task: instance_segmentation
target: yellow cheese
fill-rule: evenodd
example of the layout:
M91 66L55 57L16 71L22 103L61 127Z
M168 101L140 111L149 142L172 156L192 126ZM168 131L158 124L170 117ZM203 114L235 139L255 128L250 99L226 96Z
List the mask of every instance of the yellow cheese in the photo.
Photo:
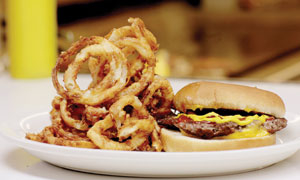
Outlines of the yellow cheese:
M222 136L214 139L235 139L248 138L259 137L263 137L269 135L269 132L264 128L263 127L256 124L255 125L243 128L242 131L237 131L233 133L226 136Z
M194 120L195 121L206 121L218 123L234 122L241 126L247 126L241 129L241 131L237 131L229 135L220 137L216 137L213 139L236 139L245 138L258 137L262 137L270 134L268 132L263 126L260 125L262 124L270 117L266 115L262 115L244 116L238 115L226 116L222 116L214 112L211 112L204 115L186 114L180 114L176 117L178 118L183 115L188 117ZM254 123L252 122L255 121Z
M262 116L256 115L258 114L251 116L244 116L238 115L226 116L222 116L214 112L211 112L204 115L186 114L180 114L176 117L178 118L183 115L188 117L194 120L195 121L206 121L219 123L234 122L241 126L245 126L251 123L255 120L257 120L261 122L262 123L264 123L267 118L269 118L269 116L265 115L260 115Z

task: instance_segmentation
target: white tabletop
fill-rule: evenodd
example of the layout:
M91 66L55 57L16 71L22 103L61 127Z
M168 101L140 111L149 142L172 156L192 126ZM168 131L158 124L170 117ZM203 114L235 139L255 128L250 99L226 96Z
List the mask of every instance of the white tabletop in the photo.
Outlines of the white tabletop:
M20 119L32 114L46 111L50 111L52 98L56 95L50 78L33 80L17 80L13 79L7 74L0 74L0 107L1 121L8 121L16 118ZM75 180L83 179L87 180L100 179L132 179L129 177L122 177L98 175L79 172L68 170L48 164L33 156L24 150L11 143L8 142L4 139L0 138L0 169L1 179L20 179L24 180L31 179L56 179L60 180L71 179ZM260 170L244 173L223 176L211 177L205 177L204 179L262 179L300 179L300 153L299 150L296 154L285 160L269 167ZM285 102L287 111L295 113L299 113L300 91L300 84L290 83L279 84L277 83L250 82L233 82L247 85L256 86L263 89L271 90L281 96ZM175 91L176 91L185 84L193 80L186 80L170 79ZM83 76L83 79L79 80L80 82L83 80L87 80L87 76ZM139 179L143 178L135 178Z

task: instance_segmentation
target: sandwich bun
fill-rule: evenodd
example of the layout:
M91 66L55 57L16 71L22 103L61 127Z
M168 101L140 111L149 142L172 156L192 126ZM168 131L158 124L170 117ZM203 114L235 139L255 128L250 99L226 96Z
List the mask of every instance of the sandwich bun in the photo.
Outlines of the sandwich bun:
M272 145L276 143L276 134L273 134L262 137L247 138L237 139L202 139L194 137L190 137L182 134L181 132L162 128L161 133L161 139L165 152L186 152L209 151L215 151L226 150L241 149L258 147Z
M279 96L272 92L252 87L240 85L201 81L189 84L178 91L174 98L173 102L176 109L182 112L187 112L185 111L189 109L194 110L197 108L208 108L217 109L221 108L224 109L241 110L250 111L272 115L279 118L283 117L285 113L285 108L284 104L282 100Z
M240 85L201 81L189 84L178 91L173 100L174 108L182 113L190 113L190 111L198 112L197 111L205 109L207 111L217 109L234 110L230 112L237 112L244 111L252 114L266 114L266 115L284 119L285 111L285 106L282 100L279 96L272 92L252 87ZM234 138L231 136L220 136L209 139L204 139L188 134L184 130L179 131L171 130L164 128L161 129L161 138L165 151L170 152L181 152L204 151L212 151L227 150L251 148L271 145L276 144L276 134L267 133L267 135L261 135L256 130L261 128L260 124L257 126L253 125L254 129L250 127L242 128L241 133L246 133L247 136L235 136ZM243 131L248 128L249 131ZM264 128L262 131L266 131Z

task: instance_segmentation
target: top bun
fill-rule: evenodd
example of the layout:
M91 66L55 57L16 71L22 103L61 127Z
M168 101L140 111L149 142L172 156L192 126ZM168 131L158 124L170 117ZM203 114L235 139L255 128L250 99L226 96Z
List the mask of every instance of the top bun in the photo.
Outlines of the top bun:
M248 112L250 111L262 113L272 115L279 118L284 116L285 112L285 108L284 104L282 100L279 96L272 92L252 87L240 85L211 82L202 81L200 82L192 83L184 87L178 91L174 98L173 102L176 109L182 112L186 112L187 109L191 109L194 110L198 108L210 108L217 109L221 108L223 109L244 110Z

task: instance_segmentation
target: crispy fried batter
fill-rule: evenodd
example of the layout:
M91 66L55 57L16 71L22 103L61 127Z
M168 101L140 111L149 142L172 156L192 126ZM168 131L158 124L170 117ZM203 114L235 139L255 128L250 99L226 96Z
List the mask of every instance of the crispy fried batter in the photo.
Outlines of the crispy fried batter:
M158 48L156 39L151 32L147 30L142 20L138 18L129 18L128 22L132 25L112 30L105 38L99 36L95 36L83 38L76 42L66 51L61 53L53 70L52 77L53 84L59 95L53 98L52 105L52 109L50 113L52 122L51 126L45 127L39 134L27 133L26 138L32 140L45 143L67 146L85 148L95 148L117 150L158 151L162 151L162 144L160 140L160 128L152 115L159 114L165 114L169 112L173 96L173 91L167 80L163 79L158 76L154 76L154 70L156 62L155 53ZM76 81L77 75L83 63L87 62L91 74L92 80L87 89L81 90ZM60 85L57 75L65 63L69 63L64 75L64 84Z

